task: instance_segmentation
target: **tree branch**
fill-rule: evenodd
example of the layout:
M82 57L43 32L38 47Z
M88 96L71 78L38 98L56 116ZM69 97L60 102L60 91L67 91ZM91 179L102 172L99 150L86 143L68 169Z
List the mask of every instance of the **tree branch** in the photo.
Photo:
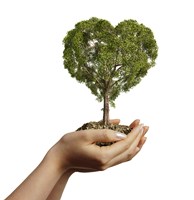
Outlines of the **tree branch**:
M93 71L96 75L95 77L89 70L88 71L86 64L84 67L85 70L88 74L89 75L93 77L99 86L103 88L103 86L101 82L99 82L101 81L97 79L97 75L99 75L94 71Z
M128 79L130 76L125 76L121 78L114 82L113 83L110 87L112 88L112 87L118 83Z

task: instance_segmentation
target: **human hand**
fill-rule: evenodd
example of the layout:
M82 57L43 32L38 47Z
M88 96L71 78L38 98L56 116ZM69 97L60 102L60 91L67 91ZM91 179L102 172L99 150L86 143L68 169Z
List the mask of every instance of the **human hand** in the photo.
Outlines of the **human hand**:
M139 148L139 151L145 143L147 138L146 139L145 135L149 129L149 128L148 126L144 126L143 129L144 129L141 140L140 141L137 147ZM129 126L130 129L132 130L132 129L140 124L140 120L138 119L134 120ZM109 121L111 123L116 125L120 123L120 119L113 119Z
M55 146L52 149L54 161L59 169L64 171L68 170L85 172L89 172L103 170L118 164L131 160L141 149L146 140L144 135L148 131L148 127L141 124L139 120L135 120L130 126L133 130L127 135L110 130L106 129L94 130L85 130L69 133L63 136ZM110 146L105 146L101 147L95 144L98 142L115 142ZM112 120L112 123L119 123L121 120Z

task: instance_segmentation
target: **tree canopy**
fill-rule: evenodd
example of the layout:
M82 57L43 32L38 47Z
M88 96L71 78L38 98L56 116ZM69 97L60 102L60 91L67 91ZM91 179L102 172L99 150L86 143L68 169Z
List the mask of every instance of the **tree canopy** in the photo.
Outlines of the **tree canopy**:
M74 29L70 30L65 37L63 41L64 47L63 55L64 63L64 67L68 70L72 77L76 78L80 82L84 82L86 85L97 98L97 100L102 101L104 100L104 112L108 109L105 114L108 114L109 110L105 105L110 104L114 106L114 102L121 92L126 92L139 83L144 76L146 75L148 70L155 65L155 61L158 54L158 47L151 29L142 24L140 24L135 20L125 20L121 22L116 26L112 26L110 22L106 20L93 17L88 20L82 21L76 24Z

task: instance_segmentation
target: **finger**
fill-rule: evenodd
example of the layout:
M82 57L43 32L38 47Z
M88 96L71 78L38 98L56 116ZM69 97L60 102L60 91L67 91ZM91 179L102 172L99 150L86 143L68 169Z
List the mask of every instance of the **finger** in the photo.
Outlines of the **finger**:
M134 157L139 153L140 149L137 147L132 154L131 152L130 155L126 152L122 153L124 154L119 155L113 159L108 163L107 164L107 168L110 167L112 167L120 164L126 162L130 161Z
M127 135L128 140L134 141L134 140L139 134L140 132L142 136L143 132L144 132L144 125L143 124L139 124L133 128L130 133L130 134Z
M137 145L139 149L140 147L140 150L145 143L147 139L146 137L142 137L141 140L140 140L138 145Z
M126 151L121 154L120 154L117 156L113 158L113 159L106 163L106 167L104 168L109 168L122 163L129 161L136 155L137 155L140 150L137 146L133 152L129 151L131 152Z
M144 136L145 132L144 131L144 126L142 132L139 136L138 134L138 136L131 145L129 149L129 154L128 152L129 156L129 160L131 160L141 149L145 143L147 138L145 137ZM130 155L131 153L131 157Z
M131 156L130 160L127 161L129 161L133 159L140 151L141 149L137 147L135 151L134 150L134 154Z
M122 163L125 162L129 161L135 157L140 151L146 140L145 138L142 140L141 137L135 139L137 140L137 141L134 141L134 142L130 148L122 153L118 155L108 162L107 163L105 168L111 167ZM141 145L138 144L138 140L139 138L139 142L141 139L142 141L141 144Z
M138 143L138 146L135 153L134 154L131 159L137 155L141 150L146 141L147 138L144 138L143 141L142 140L140 147Z
M126 137L126 139L120 141L113 144L114 145L102 147L102 151L106 154L107 158L109 158L109 160L113 160L112 159L120 154L121 154L129 149L136 139L138 137L137 141L138 139L139 141L142 135L143 130L143 126L144 125L140 124L132 130L130 134ZM137 144L139 143L138 141Z
M141 120L137 119L133 121L129 126L131 128L133 128L139 125L140 121Z
M144 126L143 129L144 129L143 134L143 136L148 132L149 128L149 126Z
M133 153L140 142L142 138L143 130L144 132L143 126L142 128L137 136L132 142L129 148L128 149L129 156L131 154L133 154Z
M120 123L120 119L113 119L109 120L109 122L116 125Z
M112 131L114 130L106 129L94 129L89 131L84 131L87 135L87 139L89 144L93 143L96 144L98 142L113 142L121 140L127 138L126 134L118 132Z
M129 146L129 148L122 151L106 163L105 169L119 164L125 162L129 161L130 160L138 154L145 143L146 141L146 137L143 137L143 133L144 135L148 129L149 128L142 126L144 125L138 125L138 127L136 127L132 130L132 134L134 134L137 129L140 128L140 129L139 132L135 138L133 135L133 140L130 141L132 141ZM123 143L127 140L122 140L124 141L116 142L118 143L111 145L114 147L118 145L122 146L121 145L121 143ZM110 146L107 148L111 148ZM143 127L141 128L139 127Z

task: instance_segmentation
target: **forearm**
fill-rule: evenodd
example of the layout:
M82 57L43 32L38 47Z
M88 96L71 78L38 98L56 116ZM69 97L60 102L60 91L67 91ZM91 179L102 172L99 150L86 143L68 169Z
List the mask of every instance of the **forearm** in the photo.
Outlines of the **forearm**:
M46 155L45 157L36 169L22 182L19 187L9 195L5 200L45 200L49 195L53 189L56 184L62 176L63 172L58 169L57 168L50 157L51 156Z
M69 178L72 174L74 172L70 171L66 171L68 172L65 172L56 184L46 200L60 200L65 187L67 183Z

